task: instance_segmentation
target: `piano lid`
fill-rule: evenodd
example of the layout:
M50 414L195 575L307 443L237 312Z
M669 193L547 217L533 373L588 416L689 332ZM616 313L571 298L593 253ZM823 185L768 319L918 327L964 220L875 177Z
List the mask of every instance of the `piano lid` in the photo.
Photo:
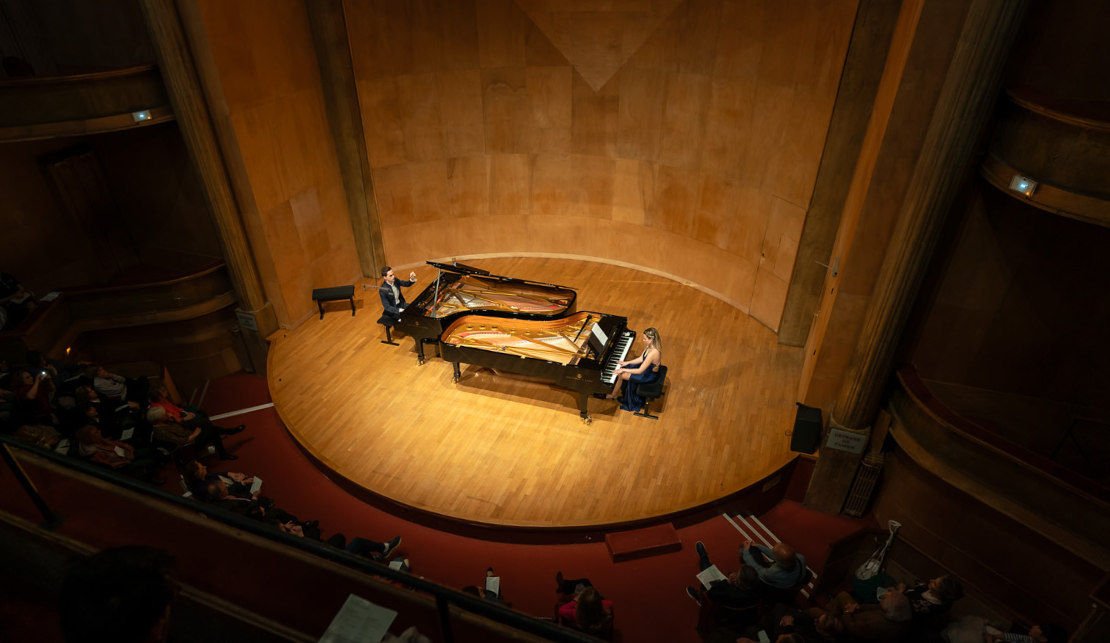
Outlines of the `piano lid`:
M463 274L467 274L489 276L491 272L456 262L447 263L443 263L431 261L427 261L426 263L441 270Z

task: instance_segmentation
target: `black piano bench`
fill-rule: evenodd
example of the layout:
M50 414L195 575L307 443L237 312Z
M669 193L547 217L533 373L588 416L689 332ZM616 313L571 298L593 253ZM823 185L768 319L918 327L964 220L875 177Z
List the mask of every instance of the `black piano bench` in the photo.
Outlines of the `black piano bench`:
M352 316L355 316L356 309L354 299L354 285L347 285L334 287L313 289L312 294L312 299L318 302L321 321L324 316L323 302L328 301L337 301L349 299L351 306Z
M385 328L386 340L382 340L381 343L395 346L399 345L391 339L391 329L395 322L384 314L376 322Z
M637 385L636 395L645 399L641 411L634 412L634 415L655 420L658 419L658 415L651 415L649 409L649 405L651 401L662 397L667 371L666 365L660 365L658 377L652 382Z

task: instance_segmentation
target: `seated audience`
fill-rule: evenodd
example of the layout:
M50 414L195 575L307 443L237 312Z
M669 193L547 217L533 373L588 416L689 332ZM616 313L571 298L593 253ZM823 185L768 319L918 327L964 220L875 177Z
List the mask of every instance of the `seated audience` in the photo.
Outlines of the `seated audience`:
M148 547L130 546L105 550L92 556L79 558L70 564L65 574L60 595L59 615L62 632L67 643L86 643L119 642L158 643L168 640L170 604L176 592L174 583L169 577L174 565L174 558L162 551Z
M101 366L94 364L90 364L87 371L93 375L93 388L100 394L112 400L118 399L123 401L134 402L142 406L146 406L149 386L149 380L145 378L129 378L116 374L111 373Z
M199 427L190 429L168 420L165 409L159 406L153 406L147 410L147 419L153 426L154 439L177 448L190 444L201 446L212 444L221 460L235 460L239 457L229 453L223 443L222 436L235 434L243 431L242 427L234 429L221 429L210 424L206 427Z
M176 405L169 398L168 389L163 385L151 389L148 394L148 399L150 404L164 409L170 419L188 428L197 427L209 427L213 426L205 413L201 412L192 412ZM234 431L238 432L244 429L246 425L238 425Z
M505 604L498 592L483 587L473 586L462 587L462 591L499 604ZM486 571L486 577L490 578L494 577L494 572L492 567L488 567Z
M909 601L914 613L914 620L925 623L936 622L940 616L946 613L956 601L963 597L963 588L961 583L949 574L931 580L926 584L918 584L914 587L907 589L905 584L901 583L894 589L903 593Z
M273 501L262 500L261 489L255 492L251 492L251 486L255 483L255 478L242 473L222 472L210 472L205 465L198 461L192 461L187 464L185 468L186 485L196 498L204 498L207 485L219 483L223 485L229 495L242 499L259 501L268 508L273 507ZM230 485L225 481L231 480Z
M580 590L576 591L574 600L562 605L558 610L560 623L597 636L602 636L611 631L613 615L612 602L602 598L601 594L592 586L583 586Z
M1066 643L1068 636L1065 630L1059 625L1053 622L1046 622L1033 626L1027 635L1014 633L1003 633L993 634L988 632L984 639L988 643L993 643L1000 641L1007 643Z
M742 609L755 606L761 601L758 592L759 578L755 569L748 565L742 565L740 569L729 574L727 580L718 580L713 582L707 592L708 597L714 603L735 609ZM703 571L713 565L709 559L706 548L702 542L698 541L695 548L699 558L699 569ZM687 586L686 593L700 605L699 592L693 587Z
M7 273L0 273L0 307L3 313L3 319L0 323L0 330L10 330L16 328L28 315L35 308L36 303L32 294L23 288L19 281Z
M908 633L913 614L909 601L903 593L895 591L887 591L882 597L878 605L870 604L862 606L846 593L842 591L830 602L825 611L831 616L841 615L845 631L856 640L869 641L876 643L897 643Z
M77 435L80 456L93 462L104 465L129 475L142 476L144 480L156 485L166 484L164 480L157 477L157 469L167 462L163 455L155 449L145 449L137 450L125 443L104 438L96 427L89 425L77 430Z
M804 556L798 554L787 544L780 542L771 549L761 545L754 545L753 541L747 540L741 547L741 557L744 563L755 568L761 582L769 587L777 589L787 589L799 586L809 577Z
M775 636L794 634L806 643L832 643L839 641L846 640L845 626L841 617L816 609L804 612L794 609L791 614L785 614L781 616L773 630Z
M353 554L377 560L381 560L390 554L396 552L402 541L400 536L394 538L386 543L378 542L356 537L348 544L343 534L337 533L323 541L318 521L312 521L308 523L282 522L271 518L268 523L285 533L291 534L295 536L321 542ZM404 564L407 568L407 559Z
M51 411L51 398L54 391L54 386L49 376L40 372L34 376L26 370L18 370L12 376L12 389L16 397L16 416L26 423L58 425Z

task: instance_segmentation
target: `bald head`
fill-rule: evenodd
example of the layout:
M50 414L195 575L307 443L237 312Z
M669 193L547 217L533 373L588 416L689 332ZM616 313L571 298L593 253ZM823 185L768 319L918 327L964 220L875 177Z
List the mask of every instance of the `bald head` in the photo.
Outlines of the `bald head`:
M902 592L892 590L884 594L880 601L880 605L886 619L894 623L904 623L912 620L912 608L907 597Z
M796 563L796 552L792 547L782 542L778 542L772 549L775 559L778 564L786 568L793 568Z

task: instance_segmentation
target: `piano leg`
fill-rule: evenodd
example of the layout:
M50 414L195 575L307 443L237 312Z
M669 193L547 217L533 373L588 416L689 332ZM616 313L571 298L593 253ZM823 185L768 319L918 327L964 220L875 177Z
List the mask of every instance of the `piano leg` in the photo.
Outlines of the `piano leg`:
M423 365L425 360L423 348L423 339L419 338L415 338L415 346L417 353L417 361L418 365Z
M588 412L588 401L589 395L584 392L580 392L579 397L579 406L581 418L586 425L589 425L593 422Z
M453 382L457 382L461 379L460 362L453 362Z

